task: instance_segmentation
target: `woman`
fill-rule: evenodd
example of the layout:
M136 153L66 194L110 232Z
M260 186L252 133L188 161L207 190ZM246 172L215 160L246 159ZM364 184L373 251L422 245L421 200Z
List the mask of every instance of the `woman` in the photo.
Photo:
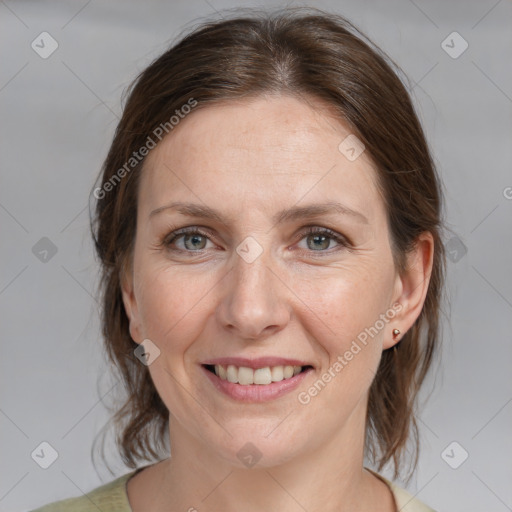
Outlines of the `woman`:
M431 509L365 465L365 457L380 470L390 461L399 476L408 439L418 446L414 409L416 396L436 352L445 262L441 233L442 194L427 144L407 91L382 53L344 18L316 10L288 10L203 24L152 63L134 82L103 169L101 185L93 191L97 201L93 232L102 267L103 331L109 356L121 372L129 396L115 416L120 453L132 471L84 496L47 505L38 512L88 510L137 512L239 510L427 511ZM162 458L169 440L170 457Z

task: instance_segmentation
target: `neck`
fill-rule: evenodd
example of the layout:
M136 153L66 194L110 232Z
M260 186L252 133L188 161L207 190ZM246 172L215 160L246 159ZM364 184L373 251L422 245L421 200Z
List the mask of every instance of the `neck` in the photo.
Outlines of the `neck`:
M363 469L364 436L354 433L364 433L365 410L356 410L343 429L333 435L328 442L318 443L287 462L269 467L260 467L256 465L250 469L235 467L208 446L200 442L171 417L170 424L171 448L172 456L159 464L160 468L158 476L152 478L151 510L213 511L213 510L254 512L264 510L343 512L358 510L393 510L393 499L387 486Z

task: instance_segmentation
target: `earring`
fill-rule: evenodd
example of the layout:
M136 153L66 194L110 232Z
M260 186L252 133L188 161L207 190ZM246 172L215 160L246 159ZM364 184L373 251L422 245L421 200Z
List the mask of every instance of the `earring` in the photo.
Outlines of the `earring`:
M394 338L399 335L401 331L400 330L395 328L392 333Z

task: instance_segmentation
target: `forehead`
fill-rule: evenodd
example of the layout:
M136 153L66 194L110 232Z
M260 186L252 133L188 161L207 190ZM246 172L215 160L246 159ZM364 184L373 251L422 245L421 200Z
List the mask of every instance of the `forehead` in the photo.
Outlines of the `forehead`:
M139 211L156 208L172 200L194 200L238 211L243 207L261 211L297 203L302 199L306 202L330 200L344 202L348 206L361 211L369 218L378 214L383 207L376 187L377 176L369 155L364 151L356 160L349 160L340 145L348 136L354 137L349 127L341 122L325 104L312 98L303 100L287 96L273 96L225 102L196 109L182 120L148 155L145 162L139 197Z

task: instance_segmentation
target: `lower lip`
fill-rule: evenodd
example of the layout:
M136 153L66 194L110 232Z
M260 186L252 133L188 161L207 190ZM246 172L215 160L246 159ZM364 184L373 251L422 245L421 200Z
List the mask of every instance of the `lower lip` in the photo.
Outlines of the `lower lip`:
M312 367L288 379L278 382L273 382L267 385L261 385L257 384L249 385L242 385L221 379L216 374L201 366L206 375L217 389L229 397L238 401L247 402L264 402L276 399L296 389L303 380L312 370Z

